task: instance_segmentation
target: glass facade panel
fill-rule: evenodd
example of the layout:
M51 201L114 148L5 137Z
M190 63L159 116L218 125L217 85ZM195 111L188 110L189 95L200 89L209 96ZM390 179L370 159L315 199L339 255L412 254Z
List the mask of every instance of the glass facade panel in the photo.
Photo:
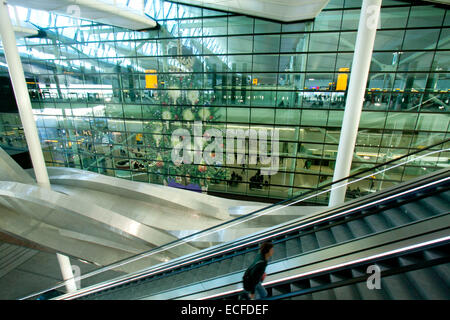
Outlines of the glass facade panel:
M400 59L397 70L400 71L429 71L434 54L434 52L428 51L430 52L419 51L415 52L401 52Z
M253 19L249 17L241 16L229 16L228 19L228 35L241 34L251 34L253 33L254 23L254 19Z
M310 52L319 51L327 52L332 51L336 51L337 49L339 38L339 34L337 33L314 33L310 35L310 39L309 50Z
M257 33L277 33L281 32L281 24L279 23L261 20L256 18L255 23L255 27L254 32Z
M263 35L259 36L255 35L254 38L254 52L257 53L261 52L262 53L270 53L279 52L280 50L280 35Z
M307 66L307 70L322 71L327 71L334 70L336 62L336 58L337 54L335 53L318 53L316 54L308 54Z
M375 51L380 50L399 50L401 47L403 42L404 34L404 30L397 30L393 31L389 30L378 30L376 36L375 40L374 49Z
M450 49L450 29L442 29L441 32L440 39L438 45L438 49Z
M322 14L317 17L314 22L314 31L338 30L340 29L342 18L343 11L338 10L336 11L326 11Z
M431 6L412 6L407 26L408 28L421 27L434 27L432 26L441 27L445 13L445 10Z
M412 29L410 30L406 30L403 46L402 48L405 50L412 50L433 49L436 47L439 35L440 29Z
M188 20L186 24L180 25L180 28L183 29L195 28L199 30L201 35L208 35L212 36L217 35L226 35L228 26L228 18L224 17L220 18L216 18L212 19L195 20L198 21L196 24L190 24Z
M343 30L357 30L359 22L360 12L360 10L356 10L352 9L353 10L344 10L341 28ZM356 4L352 7L356 8L361 7L361 4Z
M356 41L357 32L342 32L340 35L339 43L339 47L338 51L354 51L354 48Z
M276 198L285 198L295 193L315 188L332 177L339 141L360 14L361 0L332 0L313 22L282 23L157 0L147 1L145 12L159 21L160 29L141 32L76 20L52 14L42 18L31 11L30 20L46 30L47 38L27 38L18 43L47 165L73 167L136 181L163 184L173 178L185 185L193 182L208 191ZM449 117L449 14L445 8L392 0L384 0L374 48L352 168L364 169L448 137ZM170 164L171 134L179 127L191 131L195 120L202 121L205 128L249 130L279 129L280 168L278 173L264 178L262 183L256 183L254 178L262 164L250 164L249 141L244 144L245 164L226 164L219 169L209 165L205 174L200 174L197 166L176 167ZM18 115L0 112L0 146L26 146ZM417 166L406 166L380 181L362 182L356 186L365 192L395 184L423 173ZM237 184L230 180L232 171L243 179ZM430 168L438 165L434 162L423 164ZM311 201L326 201L326 196ZM3 76L8 77L6 69L2 68Z
M253 36L231 36L229 37L228 38L228 52L229 54L242 53L247 53L252 52L253 48Z
M404 7L381 7L380 17L381 29L394 28L403 28L406 24L408 20L409 11L411 11L409 5ZM383 1L383 5L387 4Z
M309 34L304 33L302 34L283 34L281 35L281 39L280 52L307 52L308 46L308 44Z

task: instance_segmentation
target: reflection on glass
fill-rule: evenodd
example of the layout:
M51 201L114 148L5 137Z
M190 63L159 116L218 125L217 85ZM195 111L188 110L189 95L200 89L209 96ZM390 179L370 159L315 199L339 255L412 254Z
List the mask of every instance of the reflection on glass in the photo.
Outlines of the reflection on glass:
M243 177L239 184L229 183L231 172L221 179L215 179L204 189L263 197L286 198L296 188L303 190L314 188L332 175L346 100L360 11L361 1L332 0L314 21L285 24L157 0L146 1L146 13L159 20L160 29L138 32L50 14L45 19L30 10L30 21L45 29L49 38L26 38L17 45L23 61L34 111L47 165L76 167L136 181L165 184L171 176L186 179L186 174L155 163L169 163L170 135L178 128L192 129L192 121L201 120L208 126L230 126L273 125L280 129L283 171L264 182L261 190L249 184L258 167L238 167L236 173ZM404 151L442 140L448 130L449 94L448 53L448 30L440 25L450 19L441 8L383 1L381 27L377 32L357 142L358 149L354 158L356 168L390 159L399 147ZM25 146L25 141L18 116L0 113L0 145ZM361 184L360 189L376 190L423 172L406 166L408 175L398 178L383 178L372 187ZM199 183L205 183L205 178L192 176ZM317 197L316 201L325 201L327 195Z

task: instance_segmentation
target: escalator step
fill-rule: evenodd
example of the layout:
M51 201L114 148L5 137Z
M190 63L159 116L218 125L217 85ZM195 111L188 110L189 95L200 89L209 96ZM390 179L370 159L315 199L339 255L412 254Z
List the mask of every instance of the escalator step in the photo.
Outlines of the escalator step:
M352 267L351 272L353 278L362 277L366 277L367 275L365 271L364 269L364 271L360 268L353 268Z
M290 300L313 300L312 294L310 293L306 294L305 294L297 296L290 298Z
M286 248L288 258L289 257L297 255L302 253L302 248L300 240L300 238L295 238L290 240L289 239L286 243Z
M151 284L147 284L141 288L142 292L146 294L147 295L151 295L158 294L171 288L173 285L171 281L169 281L161 279L161 280Z
M388 221L395 227L401 226L411 222L413 221L409 216L405 214L398 208L392 208L394 209L389 209L384 211L381 213L384 218Z
M315 233L320 247L324 247L332 245L336 243L336 241L333 236L332 232L329 230L320 230Z
M165 287L166 286L171 283L172 283L172 279L169 278L171 277L166 277L157 280L153 282L152 283L151 287L154 288L158 287L159 288Z
M130 286L132 287L125 289L127 290L122 293L118 292L116 295L117 299L125 299L129 300L133 299L138 299L146 296L150 293L148 289L146 290L142 288L139 286Z
M312 296L313 300L336 300L336 296L335 295L334 290L330 289L329 290L325 290L317 292L312 293Z
M217 263L210 263L212 264L207 265L204 271L205 279L208 279L213 278L218 274L219 270Z
M437 275L438 274L440 278L446 286L448 288L450 288L450 263L445 263L447 264L443 264L435 266L432 267L433 271L435 271Z
M219 272L215 274L217 275L216 276L227 274L229 273L229 270L231 266L232 260L231 258L228 258L223 260L219 262L218 268Z
M361 297L358 292L358 291L354 285L347 285L349 286L338 287L333 289L334 291L335 296L337 300L357 300L361 299Z
M450 190L447 191L443 192L442 191L439 195L440 198L446 203L450 203Z
M244 268L244 261L245 255L243 254L239 255L238 255L232 258L232 264L231 262L230 272L238 271Z
M404 267L405 266L413 265L421 261L418 258L410 256L402 256L404 257L399 257L398 259L400 266Z
M244 261L244 268L246 268L251 265L251 264L254 260L256 257L256 256L255 252L248 252L245 254Z
M443 299L447 300L450 299L450 290L441 280L439 275L430 268L411 271L404 274L414 286L420 294L422 299L438 300Z
M193 281L194 282L198 282L204 280L204 267L198 267L190 271L190 276Z
M348 240L354 239L354 236L351 231L346 224L339 224L341 225L337 225L331 228L331 230L335 239L336 239L338 243L344 242Z
M286 250L286 242L282 242L274 244L274 253L272 259L272 261L275 261L286 258L287 255Z
M346 280L347 280L347 278L343 276L335 274L330 274L330 279L332 283L340 282Z
M373 214L363 218L364 221L376 232L381 232L386 230L392 227L393 225L388 222L383 215L379 214Z
M427 260L433 260L445 257L447 256L447 253L442 251L443 250L439 250L439 248L432 248L434 249L430 249L423 251L424 255Z
M207 279L207 274L206 269L207 271L208 266L204 266L196 268L190 272L192 272L192 277L195 282L199 282Z
M309 278L310 287L312 288L320 286L329 284L331 280L330 279L329 275L325 275L323 276L318 277L310 279Z
M279 285L272 288L272 296L276 296L289 293L291 292L291 288L289 284L282 284L284 285Z
M190 273L193 271L185 271L181 276L181 278L178 285L183 286L194 283L195 281L193 275Z
M309 282L305 281L298 281L296 282L290 283L290 288L291 292L293 292L308 289L310 288Z
M316 238L315 235L310 233L305 235L300 238L301 243L303 252L308 252L317 249L319 246Z
M366 282L364 281L365 282L360 282L355 285L358 293L362 300L384 300L388 298L385 294L382 289L378 290L379 289L374 289L372 290L368 289Z
M421 202L419 201L415 202L409 203L403 205L400 207L403 212L414 220L422 220L427 218L431 216L433 212L432 210L427 209L427 207L424 203L418 204Z
M184 274L180 273L178 274L176 274L172 279L171 283L175 286L180 286L184 280L185 278Z
M424 203L429 209L429 213L433 215L436 215L444 213L449 212L450 210L449 202L444 201L441 197L437 196L432 196L424 199L422 199L418 202Z
M390 299L395 300L414 300L421 299L420 295L414 288L408 280L404 274L397 274L381 278L381 285L382 289L386 292Z
M356 220L348 221L347 224L352 233L353 234L354 234L356 238L362 237L367 235L373 233L373 231L369 226L368 224L363 221L365 220L358 219Z

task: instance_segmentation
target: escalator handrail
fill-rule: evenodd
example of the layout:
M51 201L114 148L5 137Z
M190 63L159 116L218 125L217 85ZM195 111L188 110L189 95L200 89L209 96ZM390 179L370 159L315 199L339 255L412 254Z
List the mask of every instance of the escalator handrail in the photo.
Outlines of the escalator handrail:
M330 274L344 270L347 270L370 264L375 264L398 257L406 256L420 251L424 251L438 247L450 244L450 238L446 237L411 246L405 250L400 250L396 249L391 252L374 258L359 260L344 264L338 264L334 267L332 266L323 271L313 272L305 276L301 275L293 277L292 276L287 280L279 279L265 283L265 288L271 288L289 283L296 282L303 279L311 279L322 276L326 274ZM300 295L304 293L319 291L321 286L312 288L296 290L290 293L286 293L275 296L267 297L266 300L277 300ZM410 265L408 266L391 266L388 270L381 271L381 275L385 276L400 273L391 271L393 270L405 270L416 269ZM229 298L238 294L244 290L240 290L235 290L231 293L220 294L214 295L212 299L218 299ZM333 288L341 286L343 282L350 281L348 282L354 283L359 282L359 278L351 278L351 281L349 279L333 283L330 282L330 288ZM430 263L433 265L437 262L447 262L449 257L434 258L434 263ZM421 267L429 265L431 264L427 261L419 261L414 264ZM210 297L200 299L205 300L211 299ZM368 279L366 274L363 278Z
M450 138L402 156L377 165L335 181L329 183L310 190L304 193L281 201L262 208L241 216L202 230L192 234L170 242L134 256L123 259L101 268L90 272L82 277L84 279L97 274L110 270L113 266L127 264L127 260L133 260L128 263L144 258L150 255L151 253L169 246L175 245L177 243L187 243L187 239L197 236L212 230L226 225L256 214L263 211L267 210L276 206L282 205L290 201L295 200L333 185L347 180L390 164L424 151L428 150L437 146L450 142ZM30 297L33 297L41 293L63 286L66 281L61 281L61 282L50 288L23 298L21 299L26 299ZM194 257L190 258L194 260Z

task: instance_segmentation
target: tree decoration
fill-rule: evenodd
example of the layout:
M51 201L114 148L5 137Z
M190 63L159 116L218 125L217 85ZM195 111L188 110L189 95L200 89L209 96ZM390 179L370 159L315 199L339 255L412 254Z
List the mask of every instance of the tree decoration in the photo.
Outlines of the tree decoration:
M183 120L190 121L194 120L194 115L190 109L186 109L185 111L184 109L183 116Z
M191 144L194 144L192 128L195 120L207 123L219 118L219 107L211 106L211 99L195 90L183 90L179 88L195 88L199 83L194 76L181 77L165 79L166 84L172 83L168 90L162 90L155 94L156 100L160 103L161 107L146 107L146 125L144 130L145 136L143 148L146 150L145 159L136 160L139 170L144 166L151 175L152 182L168 184L169 180L182 184L193 184L206 187L210 184L220 183L229 178L229 170L218 165L208 165L203 162L199 164L195 163L190 165L179 162L172 163L171 153L175 145L181 142L181 138L172 138L173 131L179 128L191 130ZM131 162L125 161L120 164L116 163L116 167L129 170ZM210 155L214 158L218 156L214 154ZM201 147L203 152L204 143Z
M191 104L191 105L195 105L199 100L199 92L196 90L189 90L187 94L187 98Z
M156 165L156 166L160 168L164 166L164 162L161 160L163 160L160 154L158 154L158 156L156 160L157 160Z
M201 120L205 121L209 119L210 119L211 115L210 116L210 112L208 108L201 108L198 113L199 116Z
M172 115L171 112L166 110L166 112L165 110L162 114L162 119L165 120L170 120L172 119Z

